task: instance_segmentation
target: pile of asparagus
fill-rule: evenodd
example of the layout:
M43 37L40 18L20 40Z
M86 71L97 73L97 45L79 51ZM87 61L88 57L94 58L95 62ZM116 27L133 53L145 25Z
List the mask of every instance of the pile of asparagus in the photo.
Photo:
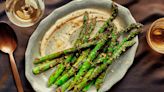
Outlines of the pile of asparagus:
M36 75L56 66L56 68L54 72L50 75L48 82L48 87L55 85L55 87L59 87L55 90L58 92L63 92L72 90L74 92L86 91L92 86L90 85L95 85L97 89L98 90L101 86L103 83L106 73L107 67L113 62L128 48L134 45L135 43L136 42L132 39L139 33L142 26L141 24L137 23L130 24L128 27L121 31L117 31L117 28L112 21L117 17L118 11L118 6L113 3L111 8L112 10L112 15L105 22L98 32L94 38L90 39L90 35L91 33L94 29L96 25L96 18L92 19L89 19L89 14L85 11L83 18L83 24L80 32L79 37L76 41L73 47L68 49L39 58L35 59L33 63L36 65L32 70L32 72ZM125 33L129 33L122 41L118 41L119 37Z

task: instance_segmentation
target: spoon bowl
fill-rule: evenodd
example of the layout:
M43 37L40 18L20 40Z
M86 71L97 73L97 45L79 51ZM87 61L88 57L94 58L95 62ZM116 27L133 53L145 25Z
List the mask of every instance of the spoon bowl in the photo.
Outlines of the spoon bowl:
M17 39L13 29L7 24L3 22L0 22L0 50L5 53L9 54L10 61L13 74L15 81L18 91L19 92L23 92L23 89L19 74L17 68L13 55L13 53L15 50L17 46Z
M17 46L17 39L15 34L13 30L8 24L1 22L0 25L0 50L5 53L13 53Z

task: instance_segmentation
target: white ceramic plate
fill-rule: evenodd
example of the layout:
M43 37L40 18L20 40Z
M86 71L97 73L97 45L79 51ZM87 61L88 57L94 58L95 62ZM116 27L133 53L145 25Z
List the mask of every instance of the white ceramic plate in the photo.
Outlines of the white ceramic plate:
M78 1L73 1L53 11L49 16L42 20L37 28L30 38L25 55L25 59L26 61L25 66L25 70L26 76L28 80L32 86L35 91L40 92L54 92L55 90L55 88L53 86L50 88L47 87L47 81L50 74L52 73L53 69L50 70L44 73L38 75L34 75L32 72L32 69L34 66L32 62L36 57L40 56L40 54L39 50L40 46L39 42L42 41L43 38L46 32L55 24L57 20L63 17L68 14L81 9L90 8L100 8L105 10L108 9L110 10L112 1L108 0L76 0ZM137 37L133 40L136 40L136 44L132 47L118 59L108 68L109 72L102 87L100 88L99 92L103 92L108 90L115 84L120 80L121 80L131 65L132 65L133 61L136 51L138 44L138 37ZM122 20L123 25L127 26L128 25L132 23L135 23L135 21L128 9L118 4L119 12L118 17L121 22ZM95 88L93 86L89 91L95 92Z

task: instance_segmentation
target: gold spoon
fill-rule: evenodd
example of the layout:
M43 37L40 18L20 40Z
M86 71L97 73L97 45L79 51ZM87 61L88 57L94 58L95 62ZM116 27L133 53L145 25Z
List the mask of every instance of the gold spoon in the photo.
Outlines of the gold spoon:
M15 34L12 28L7 24L3 22L0 22L0 50L5 53L8 53L9 55L11 66L13 74L15 81L18 91L19 92L23 92L23 89L19 74L17 68L13 55L13 53L17 46L17 39Z

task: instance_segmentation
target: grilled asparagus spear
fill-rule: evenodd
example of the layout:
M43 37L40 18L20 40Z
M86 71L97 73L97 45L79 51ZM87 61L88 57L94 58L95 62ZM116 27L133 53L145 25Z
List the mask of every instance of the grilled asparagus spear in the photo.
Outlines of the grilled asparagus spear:
M88 25L89 21L89 16L88 12L86 12L84 13L83 22L83 27L80 33L79 37L76 41L76 43L79 43L74 46L78 46L82 44L83 44L84 36L85 38L86 33L88 33L88 30L89 26L88 28L89 23Z
M52 75L51 73L51 77L50 75L48 82L48 86L51 86L56 80L64 70L65 70L66 66L70 65L70 62L72 58L75 58L74 54L70 54L72 55L69 55L65 61L63 63L59 64L59 66L53 73ZM80 44L82 44L82 40L85 35L85 34L88 30L87 31L88 24L89 16L87 12L85 12L84 15L83 20L83 24L82 29L80 33L80 37L76 40L75 45L77 47L79 47ZM67 51L70 51L68 50L64 50L66 51L63 51L66 55ZM75 47L74 49L76 49ZM55 56L55 53L54 54Z
M66 81L72 76L75 74L78 69L76 69L80 67L79 66L82 62L81 61L83 60L77 60L80 61L75 64L76 68L71 68L69 72L60 78L55 84L60 85L61 85ZM105 32L104 31L108 26L112 26L108 24L112 24L110 22L115 18L118 12L117 13L118 9L115 5L112 6L115 6L111 8L114 8L112 14L113 12L112 16L113 14L112 18L109 18L99 30L99 33ZM96 37L98 36L97 34Z
M92 85L94 84L95 80L93 80L81 90L83 91L81 92L87 92Z
M62 63L60 62L64 59L61 59L57 60L59 59L55 60L55 59L47 62L43 62L45 63L38 65L32 69L32 70L34 74L38 74L43 72L55 66L60 63ZM76 48L77 47L73 47L67 50L68 51L72 50L76 52L76 51L86 48L88 48L97 44L97 41L92 41L94 42L89 42L82 45L81 46Z
M66 67L66 65L62 64L60 64L60 67L56 69L50 77L49 76L48 86L51 86L56 80L65 69ZM90 34L93 30L95 26L96 22L95 18L93 21L91 21L90 25L89 25L91 29L89 29L85 30L88 31L86 30L90 31L85 33L86 35L82 34L84 35L84 36L81 41L84 41L84 43L88 42L89 38L90 37L88 35L90 35ZM66 68L70 69L72 67L70 66ZM70 63L68 62L67 62L68 64ZM88 36L87 38L86 36L87 36ZM80 42L79 40L78 42ZM88 52L87 50L86 52ZM87 33L88 34L86 34L86 33ZM82 37L82 36L81 35L81 37Z
M56 70L54 70L56 71L52 73L49 78L48 83L48 87L50 87L60 75L64 70L65 69L65 65L68 66L72 59L73 60L77 58L73 55L75 54L73 54L71 55L67 58L66 59L63 63L59 64ZM66 64L63 64L64 63Z
M116 6L113 2L112 4L112 15L113 16L109 17L110 18L106 21L105 22L101 28L99 30L95 37L95 40L99 34L100 33L105 32L103 31L107 28L110 28L111 27L110 32L112 28L113 31L113 26L110 25L113 24L111 22L116 18L118 13L118 9L117 4ZM74 86L78 79L78 78L75 77L74 81L72 82L69 88L69 90Z
M111 10L112 8L111 12L112 10L112 14L107 20L106 22L105 20L105 22L101 28L100 28L98 32L100 33L104 32L104 30L108 27L110 22L111 22L117 17L118 13L118 6L116 4L112 3L112 5Z
M61 62L58 62L62 60L56 60L58 61L54 60L53 60L51 61L50 61L44 64L39 65L33 68L33 72L34 74L38 74L49 69L50 68L55 66L59 63ZM80 47L76 48L74 47L69 49L70 53L72 51L70 50L77 51L81 49L89 47L98 43L96 41L92 41L94 42L91 42L84 44ZM141 28L142 25L140 24L132 24L128 27L127 27L125 31L129 31L129 30ZM104 60L100 60L98 61L102 61Z
M121 35L122 34L125 32L128 32L135 29L140 29L142 26L142 24L138 23L133 23L131 24L126 28L119 33ZM98 90L102 84L104 79L105 79L105 75L106 75L104 70L103 74L102 72L100 76L99 74L99 76L96 80L95 85ZM109 55L108 53L108 57L111 57L112 54L114 49L113 48L115 43L111 43L111 46L109 46L108 51ZM103 62L103 58L99 59L101 60L98 60L97 59L98 63ZM113 37L116 38L117 38L119 37L115 37L120 35L118 35L117 35ZM129 37L128 39L130 39ZM132 33L133 33L133 32L132 31ZM136 31L136 33L137 33L137 32Z
M106 49L108 45L109 47L112 43L113 46L115 42L116 44L116 40L117 40L115 36L116 34L117 36L117 29L114 25L108 30L112 31L112 42L108 41L107 45L108 44L104 49L105 52ZM76 75L78 76L75 76L75 78L69 87L68 90L72 89L72 88L82 80L82 79L83 78L77 77L81 75ZM100 58L102 54L99 54L98 57ZM91 66L86 67L89 69ZM85 64L85 63L84 62L84 64ZM82 65L82 67L83 67L83 66Z
M99 33L101 33L108 27L110 22L116 18L118 12L118 8L113 2L112 7L112 15L103 25L99 30ZM35 74L39 74L39 73L49 69L51 65L52 66L54 66L59 63L56 63L56 61L52 60L54 61L50 61L52 62L47 64L42 64L41 66L37 66L37 67L33 69L33 73ZM48 55L50 56L46 56L41 58L34 61L35 64L46 61L47 60L51 60L49 59L55 58L53 57L57 55ZM85 19L86 19L88 18L85 18L84 17L84 21L87 21ZM46 68L44 70L44 67L48 67ZM52 63L54 64L51 64Z
M75 66L69 70L67 74L63 75L59 80L54 83L57 85L61 85L68 80L71 76L75 75L76 71L78 71L80 67L81 65L82 67L82 62L83 64L82 60L78 60L73 66ZM111 27L110 31L113 30L113 25L114 27L113 23L110 23L109 27L110 26ZM90 55L93 55L92 53L96 51L94 49ZM90 56L92 60L94 58L96 57L92 57ZM97 43L101 43L102 42L100 41ZM84 60L86 57L83 57ZM104 45L106 41L103 43ZM86 56L88 54L87 52ZM76 81L78 79L77 77ZM95 47L96 48L99 46ZM89 63L89 58L88 61ZM94 54L96 54L95 52ZM75 83L74 81L73 83ZM71 82L71 84L72 84L72 83ZM102 44L101 44L101 45L102 45Z
M40 58L36 58L33 63L36 64L44 62L48 60L51 60L56 58L64 54L65 55L66 54L70 54L70 52L74 52L74 49L71 49L70 47L70 49L55 53L50 54ZM87 12L84 13L83 21L83 25L81 29L80 33L79 37L80 36L76 41L75 43L75 47L79 47L80 44L81 46L83 37L84 36L86 31L87 31L87 28L89 16Z
M37 66L32 69L33 74L35 74L36 75L41 73L55 66L60 63L61 63L62 58L59 59L55 60L57 59L49 61L48 61L42 64L37 65Z
M83 56L80 56L76 63L73 65L73 69L72 67L69 72L60 78L55 84L61 85L66 81L70 78L68 77L72 77L70 76L74 75L74 72L77 71L78 66L82 63L82 61L86 56L89 52L90 50L89 48L88 50L83 52L84 54L81 55Z
M95 58L98 53L99 50L103 47L106 42L108 38L108 35L107 37L108 34L104 34L104 38L102 38L90 53L88 57L84 63L83 64L81 68L81 72L80 70L79 74L77 74L75 78L78 78L82 76L80 75L84 75L85 72L83 71L87 70L88 67L85 66L90 66L91 65L91 61ZM62 76L60 79L55 82L55 84L59 86L66 82L69 78L70 77L73 75L69 76L71 75L69 74ZM75 73L70 73L73 74Z
M52 67L56 66L58 64L62 61L63 61L63 57L62 59L58 60L58 63L57 60L53 60L49 62L39 65L33 68L33 70L32 70L34 74L38 74L47 70L51 68ZM71 51L75 51L81 48L76 49L78 48L74 47L63 51L48 55L39 59L40 60L35 60L34 63L37 64L41 62L44 62L46 60L50 60L56 56L62 55L62 53L67 53ZM87 21L88 17L88 13L85 13L84 16L83 21L82 32L84 28L85 30L86 28L87 23L88 19ZM80 37L79 39L74 43L80 43ZM82 48L86 46L86 45L84 45L80 47L82 47ZM68 58L72 58L71 54ZM71 61L71 59L69 59L65 61L69 62L68 61L68 60ZM81 33L80 33L80 35L85 35ZM93 43L89 44L88 45L93 45L91 44Z
M122 52L123 51L124 51L126 47L132 46L132 45L136 42L132 41L127 42L127 41L132 39L133 38L138 34L139 34L140 30L135 30L137 31L131 31L129 35L125 38L124 38L120 44L114 48L114 51L111 57L110 56L109 58L107 54L106 56L103 62L105 62L99 66L95 68L94 72L92 72L92 76L91 74L89 78L86 76L84 78L85 81L81 80L83 81L75 87L74 90L76 91L77 90L81 90L82 87L83 89L84 85L85 83L86 85L87 81L92 80L92 79L97 77L98 75L99 74L106 69L108 65L112 63L112 61L118 57L119 57L119 56ZM86 81L85 79L86 79L90 79Z
M96 79L95 84L97 91L99 89L104 81L106 73L106 71L102 72Z
M65 83L61 86L56 89L56 92L65 92L67 88L68 88L70 84L73 79L72 77L71 79L70 79Z
M130 31L134 29L139 29L143 26L141 24L137 23L133 23L126 28L120 32L118 32L114 30L113 29L112 33L111 37L112 36L111 42L109 46L108 51L109 55L108 53L108 58L112 56L113 50L113 49L116 45L117 40L121 34L124 34L122 33ZM106 57L102 57L102 56L106 56L107 55L103 53L101 54L100 54L96 60L99 62L101 62L105 60L107 60L107 58ZM136 32L131 32L131 34L126 38L130 40L131 38L137 34L138 34L139 31L134 31ZM69 90L74 87L74 85L79 83L80 82L82 81L79 79L79 82L75 81L73 81L69 87ZM96 84L98 84L97 82Z
M73 91L75 92L79 92L81 89L85 87L86 84L87 86L87 83L95 78L103 71L108 67L108 65L112 63L112 61L119 57L123 50L124 52L126 48L131 46L134 45L135 41L129 41L125 42L121 43L122 44L117 46L120 46L116 49L115 49L113 54L111 58L106 61L106 63L100 64L102 65L95 67L97 68L92 68L88 71L92 71L93 72L89 75L89 73L87 73L81 82L81 83L75 86ZM91 70L95 70L93 71Z
M109 58L111 56L114 49L113 49L115 46L117 42L116 41L120 36L121 35L126 32L128 32L136 29L138 31L131 32L129 36L128 34L129 38L128 39L129 41L132 37L133 39L132 34L134 35L134 36L139 33L140 30L142 26L142 24L138 23L133 23L131 24L121 31L119 32L114 32L113 30L112 34L111 38L112 37L110 45L108 48L107 52L109 53L108 56ZM99 56L95 61L95 63L99 63L103 62L105 57L101 57L105 55L99 55ZM103 52L102 54L104 54Z

